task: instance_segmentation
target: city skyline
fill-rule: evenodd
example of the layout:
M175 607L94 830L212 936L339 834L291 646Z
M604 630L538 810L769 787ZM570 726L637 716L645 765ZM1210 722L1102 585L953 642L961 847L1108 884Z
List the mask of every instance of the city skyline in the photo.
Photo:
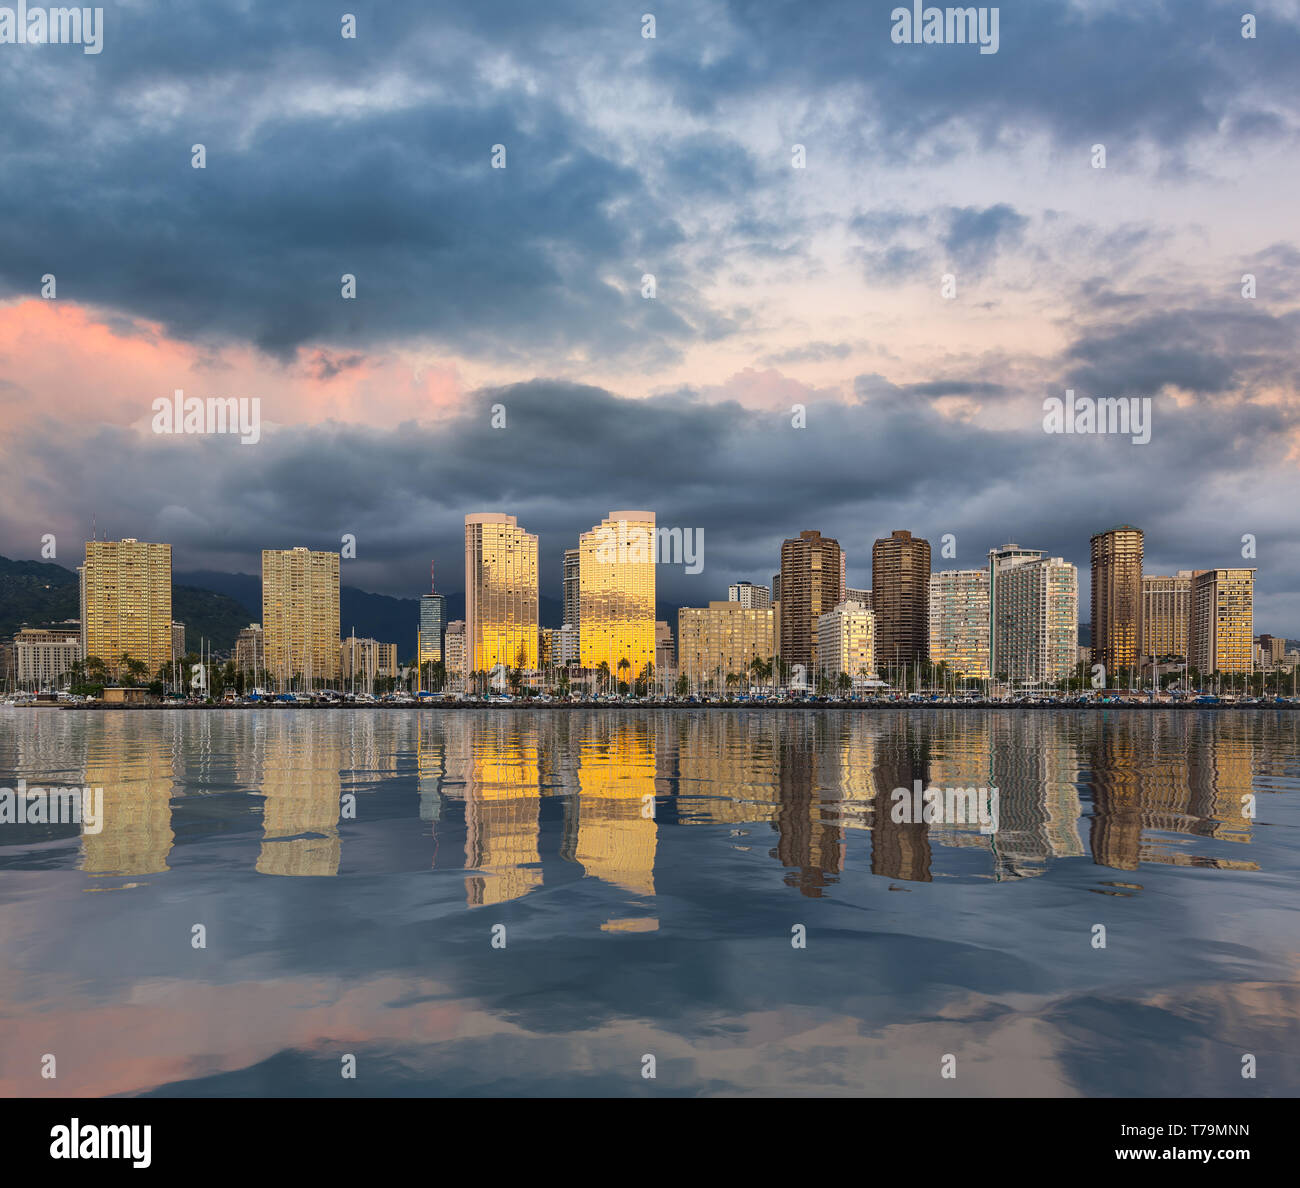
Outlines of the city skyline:
M508 505L551 556L605 509L655 507L661 522L703 528L729 578L768 584L779 540L811 523L847 549L849 587L865 583L865 548L900 522L934 542L951 533L968 568L1000 540L1027 539L1087 571L1087 537L1105 524L1141 523L1153 571L1170 574L1204 552L1207 564L1236 565L1244 533L1259 541L1259 618L1281 630L1300 621L1300 411L1300 248L1294 224L1300 23L1272 10L1249 42L1210 0L1163 8L1045 4L1006 14L996 55L893 43L888 5L820 4L817 20L721 2L660 17L658 31L584 0L541 11L521 7L506 20L433 6L384 6L346 40L310 6L278 6L308 42L300 51L270 14L218 3L142 38L109 27L105 54L13 53L0 90L28 133L10 143L0 198L25 241L0 262L0 466L17 476L0 508L0 555L36 557L42 537L88 538L92 512L109 535L171 540L180 569L254 573L262 547L334 548L345 532L360 542L346 580L382 594L424 588L425 556L453 558L464 508ZM1148 438L1045 433L1044 402L1083 399L1149 400ZM153 404L188 398L259 401L259 437L153 431ZM706 581L666 570L660 593L676 604L707 602ZM1169 54L1153 74L1143 46Z
M772 602L778 601L771 589L772 565L759 561L754 573L768 573L767 582L760 582L728 570L720 576L716 575L716 564L704 564L700 573L690 575L694 588L692 595L703 600L698 602L683 601L673 597L663 599L669 606L706 606L708 602L727 598L730 587L747 584L767 589ZM565 566L570 557L578 553L576 545L559 544L550 550L540 544L540 538L537 547L538 595L561 605L567 611L572 601L576 604L577 594L577 574L574 566L572 600L565 593ZM1142 571L1144 583L1155 577L1167 577L1182 573L1189 575L1196 569L1206 570L1248 568L1257 571L1254 590L1254 603L1257 634L1260 630L1260 613L1259 576L1267 571L1255 565L1215 564L1215 559L1203 548L1192 552L1190 560L1194 563L1189 569L1186 557L1168 566L1157 566L1144 559ZM370 589L346 580L351 562L345 559L340 564L340 585L411 599L429 597L430 554L426 552L416 557L424 572L423 589L413 590L388 585L386 589ZM934 548L930 568L931 573L956 573L974 569L987 569L989 555L999 545L972 551L969 558L974 564L959 563L954 557L942 555L939 548ZM1078 572L1079 590L1078 622L1082 625L1091 625L1091 616L1084 613L1091 605L1086 595L1091 569L1087 564L1072 561L1069 549L1057 554L1048 549L1032 549L1051 556L1062 556L1066 562L1075 565ZM459 573L458 565L445 558L441 561L444 578L439 580L436 597L444 600L448 592L464 595L465 585L457 586L454 579L444 581L446 573ZM871 564L854 566L852 559L856 552L840 541L840 547L850 579L856 573L872 574ZM1118 524L1114 527L1090 532L1085 535L1084 556L1090 555L1092 539L1116 531L1120 526L1146 536L1141 528L1134 529ZM681 565L665 563L661 558L655 566L655 583L663 584L666 574L681 570ZM1271 625L1272 632L1285 637L1300 638L1300 623L1295 625L1283 623ZM890 529L867 541L857 555L871 557L873 543L885 543L896 529ZM872 588L870 581L857 588L851 580L846 580L844 587L845 597L856 597L865 590L868 594ZM464 553L464 513L461 513L459 537L454 550L459 557ZM300 542L272 551L288 551L294 548L306 548L310 551L338 552L330 549L317 550ZM264 548L258 554L259 564L254 571L231 571L254 577L260 576L262 553L269 551ZM789 535L777 534L779 538L775 558L779 574L780 541L792 539ZM589 520L572 538L575 542L585 533L592 533ZM932 541L924 532L911 531L910 536L919 541ZM190 567L183 562L178 564L173 561L171 569L185 573ZM14 559L37 561L43 560L38 554ZM75 572L77 565L68 566L56 558L56 562ZM96 540L105 541L112 539L100 532ZM669 529L669 525L660 518L660 530ZM433 553L434 565L439 564L440 553ZM802 531L821 531L817 529L797 529L795 535ZM166 541L175 556L175 544ZM828 534L822 530L821 536L828 539ZM124 536L120 540L138 539ZM93 542L86 540L79 547ZM401 567L405 573L408 562ZM479 514L506 514L502 513L474 513ZM1148 552L1147 559L1154 555Z

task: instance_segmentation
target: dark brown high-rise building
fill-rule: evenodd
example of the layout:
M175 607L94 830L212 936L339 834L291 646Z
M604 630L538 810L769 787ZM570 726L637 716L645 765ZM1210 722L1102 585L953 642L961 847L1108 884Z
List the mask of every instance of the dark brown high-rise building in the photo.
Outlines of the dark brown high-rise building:
M1141 530L1124 525L1091 536L1091 646L1093 663L1104 665L1108 676L1122 669L1133 670L1139 666L1143 635L1143 534Z
M780 582L780 658L791 666L802 665L810 675L816 664L816 638L818 617L832 610L843 598L841 552L838 541L822 537L818 531L803 531L798 538L787 540L782 544Z
M913 537L909 531L895 530L890 537L875 540L872 552L872 595L875 617L875 650L878 666L883 669L927 661L929 652L929 591L931 568L931 550L928 540Z

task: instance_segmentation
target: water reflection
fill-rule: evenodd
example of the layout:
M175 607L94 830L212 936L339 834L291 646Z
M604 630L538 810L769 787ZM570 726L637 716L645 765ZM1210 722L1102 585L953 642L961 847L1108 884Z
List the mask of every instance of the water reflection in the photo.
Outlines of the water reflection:
M359 1053L366 1093L947 1093L935 1074L937 1052L958 1054L965 1093L1294 1094L1300 1087L1292 1054L1300 1044L1295 838L1300 823L1298 718L1278 712L782 712L278 711L102 713L0 710L0 781L103 787L104 831L46 823L0 824L0 1094L201 1093L339 1093L338 1052ZM971 822L894 821L892 790L922 785L999 788L999 829L988 835ZM43 1081L30 1052L59 1052L60 1080ZM660 1054L658 1084L640 1078L643 1052ZM1260 1056L1260 1080L1240 1077L1240 1052ZM1114 939L1103 954L1089 944L1099 921ZM791 948L791 925L807 925L808 948ZM488 935L504 922L510 947L494 951ZM209 949L191 947L194 923L206 924Z
M779 865L783 883L812 899L830 895L856 854L869 872L902 883L941 878L1013 880L1042 875L1053 862L1083 858L1121 872L1156 864L1256 870L1254 859L1203 848L1203 841L1249 847L1256 830L1249 803L1294 786L1298 719L1282 713L940 711L845 714L749 712L278 712L81 714L44 711L6 717L0 753L11 778L103 787L106 817L100 834L81 833L75 865L95 877L156 875L168 871L177 822L209 792L237 787L262 830L254 868L271 876L332 876L364 868L345 864L348 824L376 790L414 788L415 795L394 813L423 822L430 868L463 867L468 907L501 904L541 889L551 856L632 897L654 897L658 857L676 828L724 827ZM991 836L969 822L895 821L890 793L918 782L927 787L997 787L1000 795L1000 827ZM0 861L19 866L29 849L49 863L48 842L69 837L67 828L29 824L0 833ZM542 801L562 801L562 825L544 839ZM454 854L438 844L440 833L456 842Z

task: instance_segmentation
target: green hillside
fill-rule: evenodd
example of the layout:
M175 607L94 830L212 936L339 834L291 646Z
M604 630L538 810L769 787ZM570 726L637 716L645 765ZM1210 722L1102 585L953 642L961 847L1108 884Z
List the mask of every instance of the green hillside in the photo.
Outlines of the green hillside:
M0 639L8 639L23 626L40 626L79 617L79 582L75 572L53 563L34 561L16 561L0 556ZM232 651L237 634L250 620L248 612L239 602L222 594L189 586L173 586L173 619L186 625L186 649L196 650L201 637L216 651Z
M38 626L79 616L79 585L76 573L53 563L33 561L16 561L0 556L0 639L9 639L22 626Z

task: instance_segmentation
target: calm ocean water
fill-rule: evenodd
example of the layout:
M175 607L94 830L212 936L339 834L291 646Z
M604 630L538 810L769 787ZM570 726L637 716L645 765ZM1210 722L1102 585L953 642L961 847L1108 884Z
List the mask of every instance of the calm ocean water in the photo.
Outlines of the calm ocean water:
M110 713L0 709L0 782L103 787L104 827L93 835L74 825L0 824L0 1093L7 1095L672 1095L733 1094L1274 1096L1300 1094L1300 715L1258 711L247 711ZM912 784L997 787L999 825L894 823L891 791ZM939 1076L944 1056L956 1056L956 1079ZM56 1078L40 1076L44 1055L56 1056ZM1256 1057L1257 1077L1242 1079L1245 1055Z

